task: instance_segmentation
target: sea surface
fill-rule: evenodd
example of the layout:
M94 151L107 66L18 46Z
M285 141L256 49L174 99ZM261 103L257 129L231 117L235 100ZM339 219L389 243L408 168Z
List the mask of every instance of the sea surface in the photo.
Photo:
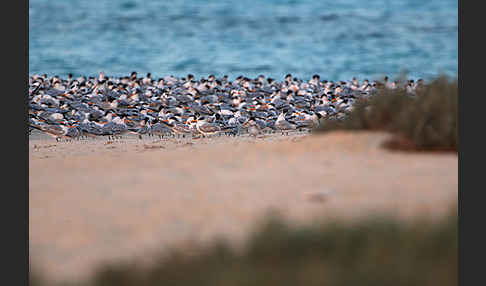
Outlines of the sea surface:
M375 0L366 1L354 0L332 1L298 0L265 0L205 1L201 0L171 1L127 0L118 1L96 0L29 0L29 75L43 73L65 77L69 73L94 77L101 71L114 76L128 75L133 70L143 75L150 71L154 78L170 75L184 76L191 72L198 78L214 74L218 76L228 75L232 80L239 75L255 77L261 74L281 80L288 73L307 80L315 73L328 80L347 80L355 76L359 79L377 79L385 75L395 78L405 70L409 77L429 79L441 73L457 78L458 66L458 0L409 0L397 1Z

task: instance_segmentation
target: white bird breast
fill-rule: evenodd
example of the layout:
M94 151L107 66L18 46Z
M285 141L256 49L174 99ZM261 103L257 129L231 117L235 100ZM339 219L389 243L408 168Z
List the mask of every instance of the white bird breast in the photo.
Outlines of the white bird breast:
M63 115L59 113L54 113L50 115L51 118L55 120L61 120L63 119Z
M220 114L223 115L228 116L232 116L234 113L232 111L228 110L221 110Z

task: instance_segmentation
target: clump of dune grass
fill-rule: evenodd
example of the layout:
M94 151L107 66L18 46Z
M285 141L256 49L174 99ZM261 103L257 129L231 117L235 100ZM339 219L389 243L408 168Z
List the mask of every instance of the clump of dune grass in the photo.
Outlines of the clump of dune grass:
M164 285L263 285L267 286L306 285L361 285L436 286L457 285L458 263L458 255L457 208L443 219L419 219L407 222L395 218L378 216L353 222L336 221L304 226L292 226L277 217L270 218L265 225L251 236L243 251L236 252L222 240L200 250L197 255L188 255L182 251L175 251L147 268L136 267L136 264L108 264L102 267L87 285L93 286Z
M450 81L446 76L441 76L417 90L415 96L408 95L405 89L401 88L393 90L382 88L377 90L376 94L370 98L360 99L356 102L355 107L343 121L330 121L317 131L323 132L335 130L381 130L391 132L395 135L391 141L387 142L387 146L401 149L422 150L457 151L458 143L458 96L457 81Z

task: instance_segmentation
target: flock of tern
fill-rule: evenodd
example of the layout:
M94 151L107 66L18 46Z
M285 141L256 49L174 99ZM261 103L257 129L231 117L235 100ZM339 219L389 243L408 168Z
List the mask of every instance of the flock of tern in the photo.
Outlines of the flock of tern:
M387 76L382 82L364 80L360 83L355 77L349 81L335 81L322 80L317 74L307 81L293 78L291 74L286 75L282 82L261 75L253 79L241 76L232 81L226 76L218 78L213 75L197 80L190 74L181 78L170 76L154 79L150 73L140 78L136 72L132 72L130 76L110 77L101 72L98 77L82 77L74 78L70 73L66 79L57 76L35 75L29 76L29 134L35 129L52 136L59 141L104 136L111 140L119 139L128 134L135 134L141 139L145 136L157 136L161 139L167 136L196 138L217 135L236 135L247 134L255 137L263 133L278 132L285 136L294 130L309 131L323 124L328 120L342 120L352 109L357 98L373 96L378 87L382 86L393 89L398 87L398 81L389 81ZM406 90L412 95L424 82L420 79L416 82L410 80L406 82Z

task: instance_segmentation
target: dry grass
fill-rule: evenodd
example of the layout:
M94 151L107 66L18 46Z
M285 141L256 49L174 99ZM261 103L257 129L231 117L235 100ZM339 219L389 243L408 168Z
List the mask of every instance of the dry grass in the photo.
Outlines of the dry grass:
M237 253L224 241L216 241L211 245L201 249L192 254L175 250L168 256L160 257L157 262L146 268L139 268L136 263L121 263L104 265L86 285L94 286L153 285L319 285L418 285L422 286L435 285L457 285L458 253L457 208L453 208L449 215L439 220L418 219L406 223L390 217L377 216L352 222L334 221L311 225L292 226L277 216L271 216L260 230L250 238L244 251ZM30 285L43 285L38 281L33 279Z
M407 95L404 89L389 90L380 88L375 96L369 99L360 99L356 104L355 108L343 122L331 121L318 131L324 132L343 129L350 130L383 130L392 132L397 136L385 146L392 148L408 150L453 151L457 152L458 142L458 96L457 81L450 81L446 76L442 76L425 85L417 91L417 95L413 97Z

